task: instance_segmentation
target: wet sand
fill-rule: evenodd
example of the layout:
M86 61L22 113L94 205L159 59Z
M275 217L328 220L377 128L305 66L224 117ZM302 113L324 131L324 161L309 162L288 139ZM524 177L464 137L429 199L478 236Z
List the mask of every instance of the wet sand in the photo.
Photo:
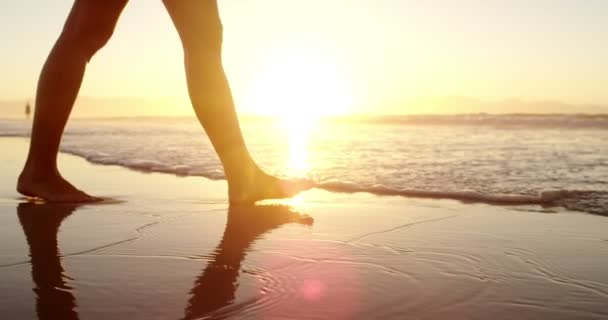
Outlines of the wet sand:
M1 138L0 162L0 315L4 319L280 319L608 319L608 218L535 206L505 207L447 201L374 196L367 194L337 194L313 189L292 201L241 208L227 208L225 182L198 178L136 172L119 167L94 165L71 155L61 155L60 164L66 177L90 193L114 199L103 204L79 206L28 203L20 199L13 186L25 156L28 141L18 138Z

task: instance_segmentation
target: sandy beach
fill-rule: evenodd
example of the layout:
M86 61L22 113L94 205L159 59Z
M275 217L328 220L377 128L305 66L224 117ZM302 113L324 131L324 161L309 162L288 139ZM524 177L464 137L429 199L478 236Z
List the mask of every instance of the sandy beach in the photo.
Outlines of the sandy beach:
M290 201L266 203L254 207L228 208L225 182L196 177L178 177L168 174L138 172L116 166L93 165L78 157L61 154L60 169L71 182L95 195L112 198L101 204L80 206L26 203L13 188L27 151L26 138L1 138L0 143L2 167L0 173L0 313L3 319L420 319L608 319L608 217L535 206L506 207L450 201L376 196L364 193L342 194L313 189Z

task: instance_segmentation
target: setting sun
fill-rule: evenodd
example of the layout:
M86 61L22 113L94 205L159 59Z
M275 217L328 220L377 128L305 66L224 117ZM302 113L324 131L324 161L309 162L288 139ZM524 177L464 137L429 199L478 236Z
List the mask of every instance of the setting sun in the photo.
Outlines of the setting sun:
M337 63L319 53L302 49L279 50L258 66L257 71L248 88L243 104L254 113L279 119L288 141L288 163L285 164L291 176L305 176L309 170L308 147L309 134L321 117L341 115L352 112L353 94L348 75L340 69Z
M255 77L249 87L248 93L243 103L257 114L270 115L283 119L310 119L347 113L352 106L352 90L349 82L349 78L336 64L318 53L300 50L278 52L275 57L269 57L267 61L260 65Z

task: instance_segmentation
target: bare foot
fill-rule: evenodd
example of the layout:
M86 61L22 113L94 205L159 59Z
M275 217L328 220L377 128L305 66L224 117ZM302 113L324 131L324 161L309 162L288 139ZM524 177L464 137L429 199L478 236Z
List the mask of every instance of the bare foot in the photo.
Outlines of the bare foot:
M251 178L229 183L229 196L231 205L251 205L258 201L270 199L279 199L290 198L303 191L310 189L314 186L310 181L298 180L288 180L282 179L266 174L260 170Z
M23 195L28 197L39 198L48 202L59 203L73 203L92 202L99 201L99 199L91 196L78 189L66 180L57 172L47 176L37 176L24 170L18 180L17 187L17 191Z

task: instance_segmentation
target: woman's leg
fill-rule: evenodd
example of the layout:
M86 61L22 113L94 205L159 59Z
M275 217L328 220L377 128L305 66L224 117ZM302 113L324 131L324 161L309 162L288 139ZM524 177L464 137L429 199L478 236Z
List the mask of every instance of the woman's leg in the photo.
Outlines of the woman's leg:
M25 166L18 181L17 190L24 195L39 197L52 202L76 202L91 201L95 199L77 189L61 176L57 167L57 158L61 137L81 85L87 63L99 49L103 47L112 35L116 23L128 0L76 0L61 34L47 59L39 79L29 153Z
M229 187L229 197L232 204L245 204L264 199L288 197L301 187L268 175L259 169L249 154L242 136L229 85L222 66L222 28L216 0L163 0L182 41L189 94L196 114L210 139L223 165Z

